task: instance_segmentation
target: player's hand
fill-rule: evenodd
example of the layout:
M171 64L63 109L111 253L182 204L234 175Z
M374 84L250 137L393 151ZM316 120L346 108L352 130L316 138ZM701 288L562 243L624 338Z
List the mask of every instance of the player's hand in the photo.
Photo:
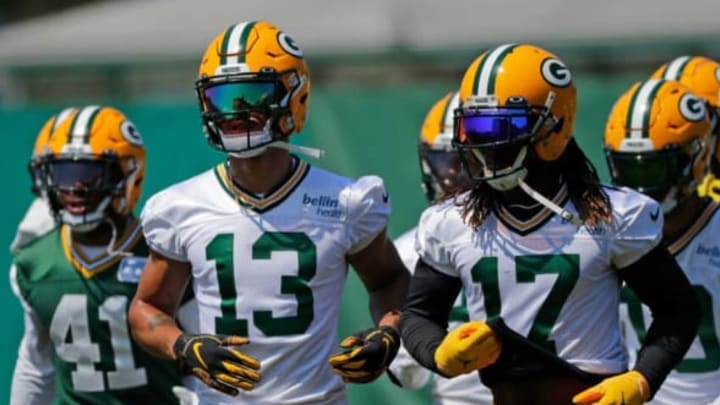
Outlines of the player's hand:
M368 329L349 336L342 340L340 347L345 350L328 358L334 372L342 377L345 382L366 383L373 381L383 373L396 355L400 345L400 340L398 332L390 326L380 326L380 327Z
M701 197L709 197L715 202L720 202L720 179L715 178L715 176L711 174L707 174L704 178L700 185L698 187L698 195Z
M240 390L252 390L261 379L260 364L258 360L239 351L234 347L250 343L247 338L236 336L215 335L205 334L195 335L183 334L175 341L173 349L184 371L190 372L210 387L229 395L236 396Z
M453 377L487 367L497 361L502 349L500 340L489 326L483 321L470 321L462 324L448 333L435 351L434 358L438 371L446 377Z
M637 405L645 403L649 397L650 393L648 382L642 374L633 370L613 377L607 378L598 384L578 394L573 397L573 403L580 405Z

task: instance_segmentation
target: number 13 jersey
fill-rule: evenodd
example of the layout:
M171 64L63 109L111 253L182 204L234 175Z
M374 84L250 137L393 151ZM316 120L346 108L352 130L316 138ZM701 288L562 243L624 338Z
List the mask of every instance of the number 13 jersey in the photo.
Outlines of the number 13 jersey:
M250 343L241 350L260 360L263 379L254 390L241 392L235 399L215 391L196 380L194 386L202 400L214 403L273 404L319 403L336 404L347 403L344 383L332 371L327 359L337 348L336 329L341 295L347 272L347 255L361 251L386 227L390 208L382 180L373 176L363 177L356 181L313 167L293 157L295 166L290 174L281 185L261 199L243 190L230 180L226 163L156 194L146 204L141 217L146 238L151 249L172 259L190 263L192 270L192 285L198 304L199 330L186 330L190 333L232 334L249 337Z

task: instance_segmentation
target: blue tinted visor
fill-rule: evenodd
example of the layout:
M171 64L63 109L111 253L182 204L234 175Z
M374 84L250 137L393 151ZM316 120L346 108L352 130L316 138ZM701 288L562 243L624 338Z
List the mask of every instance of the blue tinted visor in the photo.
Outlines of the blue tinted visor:
M228 82L211 85L203 89L204 97L208 105L207 106L210 111L222 113L228 113L251 110L260 111L266 111L270 109L270 106L276 102L277 88L277 81L245 81L243 82Z
M510 143L531 136L540 117L540 113L524 108L490 108L462 110L459 119L459 132L458 137L460 142L469 145L490 145L498 143Z

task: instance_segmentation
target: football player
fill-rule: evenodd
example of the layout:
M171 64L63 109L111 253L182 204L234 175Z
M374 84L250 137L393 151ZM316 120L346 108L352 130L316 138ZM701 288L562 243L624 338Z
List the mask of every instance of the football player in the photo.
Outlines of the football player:
M698 327L700 307L684 274L666 248L660 244L662 220L657 202L633 190L602 187L594 168L572 137L576 108L576 91L569 68L555 55L539 47L525 44L509 44L492 48L475 59L464 75L460 89L461 106L455 112L454 141L472 183L452 200L430 207L422 214L417 233L418 260L403 315L402 337L406 348L423 366L449 377L481 370L482 381L491 388L495 404L639 404L650 398L689 345ZM618 314L620 283L624 280L650 308L656 317L633 370L627 370L627 356L620 338ZM470 321L448 332L445 328L452 305L461 286L465 292Z
M109 107L88 106L67 110L48 121L39 135L30 165L35 189L42 201L47 201L57 226L47 232L44 226L28 226L16 249L12 282L25 311L25 330L20 346L11 389L11 404L70 403L104 404L125 403L178 403L170 388L181 383L181 375L173 362L152 357L131 341L127 319L127 310L148 252L139 224L132 214L141 192L145 170L145 151L140 133L120 111ZM29 222L44 215L30 210L27 218Z
M710 171L698 186L698 191L701 197L710 197L716 202L720 202L720 143L718 139L720 135L720 63L706 57L694 56L681 56L662 66L655 71L651 77L653 79L675 80L687 86L692 92L706 100L713 127L710 151Z
M317 156L319 151L288 144L289 136L303 129L309 102L310 76L302 51L292 37L269 22L255 21L232 24L212 41L203 56L196 85L205 133L210 144L229 155L227 160L204 173L152 195L140 216L152 252L131 309L131 323L136 340L161 357L177 360L184 369L198 377L194 388L203 402L253 404L306 403L346 404L345 382L370 382L383 373L399 348L399 311L406 293L409 276L385 230L391 205L382 180L374 175L353 180L310 165L289 150ZM342 352L333 355L339 306L348 264L352 264L368 291L370 311L377 325L342 340ZM181 330L173 320L176 302L187 283L191 283L199 305L200 323L198 328Z
M434 104L427 114L420 132L418 148L423 190L429 202L434 203L441 201L467 182L467 178L462 170L459 154L452 146L454 110L459 106L459 93L453 92L446 95ZM397 356L390 366L391 373L400 383L403 388L414 389L422 387L432 378L433 405L455 405L492 404L492 397L490 392L480 381L476 374L468 374L449 379L433 373L419 365L402 346ZM414 269L418 258L414 245L416 226L399 237L394 242L400 256L408 269ZM449 316L449 328L453 328L464 322L469 321L467 309L464 303L462 291L456 300Z
M675 367L651 402L658 404L707 404L720 398L720 263L720 211L717 204L706 198L699 197L695 190L707 172L708 156L711 152L711 122L704 99L679 82L653 79L634 85L618 99L608 119L604 141L608 166L614 184L633 188L650 196L659 201L664 217L663 242L675 257L690 281L702 306L702 317L698 333L684 358ZM628 349L632 359L648 333L647 326L652 318L650 310L640 302L631 289L623 288L622 300L627 303L626 311L621 311L621 319L624 323Z

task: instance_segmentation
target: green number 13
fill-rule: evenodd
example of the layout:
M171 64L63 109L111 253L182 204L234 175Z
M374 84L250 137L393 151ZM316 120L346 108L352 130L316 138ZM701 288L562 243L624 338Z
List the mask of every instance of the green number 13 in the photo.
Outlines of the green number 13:
M271 310L253 310L253 319L255 326L267 336L280 336L298 334L305 332L314 318L313 295L308 283L316 274L317 255L315 243L305 233L289 232L266 232L259 237L252 246L252 260L270 260L274 251L296 251L298 259L298 275L285 275L281 276L281 294L294 295L297 302L297 316L274 317ZM248 320L237 318L236 309L237 292L234 279L235 267L233 259L234 241L234 233L218 234L206 247L206 259L215 262L221 299L222 316L215 318L215 327L216 333L248 336Z
M579 275L579 254L563 254L561 255L531 255L519 256L515 258L515 267L516 283L533 283L538 274L558 273L557 279L539 310L529 332L528 338L533 341L555 352L555 344L549 337L552 328L560 312L565 301L577 282ZM498 280L498 261L496 257L485 257L476 263L471 271L473 281L481 284L486 312L489 320L500 316L501 308L501 299Z

